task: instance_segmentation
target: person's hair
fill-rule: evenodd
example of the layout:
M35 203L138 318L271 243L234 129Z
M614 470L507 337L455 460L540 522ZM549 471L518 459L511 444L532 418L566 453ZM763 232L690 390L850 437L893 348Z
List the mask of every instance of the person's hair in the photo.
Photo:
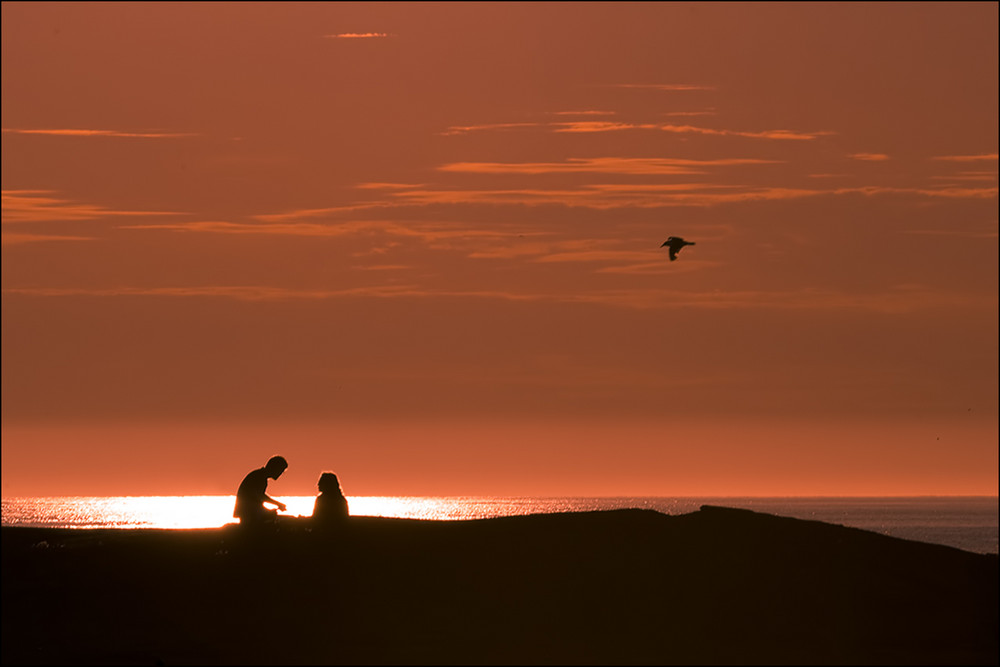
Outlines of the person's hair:
M342 494L337 476L331 472L323 472L318 480L317 487L321 493L333 493Z
M268 460L265 469L269 472L282 472L289 467L285 458L281 456L274 456Z

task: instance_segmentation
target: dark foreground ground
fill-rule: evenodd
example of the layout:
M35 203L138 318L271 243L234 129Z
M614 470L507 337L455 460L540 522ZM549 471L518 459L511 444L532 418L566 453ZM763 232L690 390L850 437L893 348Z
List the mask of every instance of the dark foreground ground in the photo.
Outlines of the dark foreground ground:
M149 664L474 663L663 664L998 664L998 558L904 540L851 528L730 509L708 507L678 517L642 510L541 515L463 522L441 522L355 517L339 539L321 539L293 521L267 539L248 539L235 527L194 531L2 529L2 663Z

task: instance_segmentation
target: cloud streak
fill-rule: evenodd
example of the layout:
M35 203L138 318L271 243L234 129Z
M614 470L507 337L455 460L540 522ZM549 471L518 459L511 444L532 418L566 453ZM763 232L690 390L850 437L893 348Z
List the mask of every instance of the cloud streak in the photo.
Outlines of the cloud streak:
M563 133L571 132L582 133L611 132L629 130L641 130L656 129L658 125L652 124L639 124L620 122L594 121L576 121L574 122L562 122L554 124L556 127L553 131Z
M0 235L0 245L7 246L17 245L29 243L48 242L61 242L90 241L97 240L93 237L75 236L65 235L49 235L25 233L14 233L2 232Z
M76 202L51 196L52 192L44 190L4 190L0 196L3 224L57 221L91 220L109 217L132 216L154 216L177 215L177 212L116 210L95 205Z
M706 136L735 137L783 141L807 141L836 133L829 131L803 132L783 129L758 131L748 131L708 128L690 125L685 125L650 123L638 123L622 121L579 120L543 123L535 122L500 123L459 126L452 126L440 134L447 136L465 134L473 132L519 130L537 128L557 133L592 133L634 131L662 131L677 134L694 134ZM669 115L711 115L715 112L677 112Z
M833 190L831 194L860 194L869 196L884 195L914 195L935 198L960 199L987 199L996 197L998 193L997 187L982 187L978 188L949 186L937 188L913 188L869 186L852 188L844 188Z
M351 40L362 39L374 39L391 37L391 33L377 32L368 32L364 33L341 33L324 35L324 38L333 39L347 39Z
M325 225L292 224L301 219L332 217L349 210L447 205L534 206L552 205L603 210L626 208L709 207L718 205L790 200L814 197L857 196L904 196L955 199L988 199L997 197L997 187L969 187L954 185L919 188L872 186L830 188L763 186L698 182L648 184L599 183L560 188L505 188L485 189L420 186L415 187L379 184L385 190L386 200L361 206L303 210L254 216L258 220L273 223L271 227L242 223L180 223L172 225L144 225L143 228L266 234L277 233L304 235L335 235L343 233ZM689 162L703 165L758 164L768 161L726 159L701 162L678 160L660 160L638 159L581 160L556 163L457 163L441 167L447 171L487 174L603 173L633 175L703 174L704 170L688 169L682 165ZM380 223L380 225L399 225L400 230L414 229L399 223ZM369 221L355 225L376 224Z
M997 180L998 175L998 171L964 171L957 174L945 175L939 175L931 176L930 178L938 180L965 181L976 181L989 182Z
M570 158L562 162L506 163L488 162L461 162L446 164L438 167L439 171L488 174L534 174L557 173L596 173L646 175L679 174L703 174L706 167L775 164L779 161L751 158L730 158L703 160L698 160L675 158L633 158L603 157L601 158Z
M559 252L539 257L535 261L543 263L595 262L648 261L662 258L662 253L651 251L607 250L584 250L573 252Z
M326 218L353 212L391 208L397 206L394 202L386 201L369 201L349 205L295 210L277 213L253 215L253 219L265 222L275 223L314 218ZM380 184L366 184L359 187L406 190L416 187L425 187L421 185L414 185L378 183Z
M158 132L131 132L115 130L81 129L25 129L3 128L3 133L26 135L41 135L65 137L107 137L130 138L149 138L156 139L200 136L194 133Z
M207 221L154 224L122 225L121 229L156 231L169 231L183 233L211 233L215 234L329 238L366 235L383 235L424 240L427 244L453 240L464 240L503 239L517 236L519 232L471 228L464 225L426 222L370 221L356 221L322 223L292 222L260 223L247 223L220 221Z
M600 110L579 110L577 111L562 111L552 112L552 115L563 116L611 116L616 115L617 112Z
M717 310L851 311L902 314L932 309L995 309L995 301L992 297L958 293L921 286L900 286L876 293L861 294L832 290L810 289L783 291L718 290L707 292L690 292L661 289L636 289L559 292L516 292L496 290L456 290L427 288L412 284L362 286L339 289L295 289L257 285L223 286L125 287L101 289L71 288L11 288L2 290L5 296L48 298L84 297L89 298L146 297L175 298L217 298L246 301L328 300L350 298L448 298L497 300L519 302L583 303L609 307L646 310L692 309Z
M511 130L545 126L545 124L534 122L519 122L515 123L501 123L485 124L462 126L452 126L440 134L445 136L471 133L472 132L498 130Z
M994 161L998 160L998 153L991 153L989 154L965 155L939 156L931 159L942 161L965 162Z
M374 297L411 296L420 292L412 286L388 286L380 285L335 290L313 289L295 289L267 286L195 286L173 287L121 287L102 289L68 288L22 288L4 289L3 294L14 296L56 297L188 297L224 298L240 301L270 301L313 300L356 297Z
M908 195L922 197L956 199L988 199L997 197L997 187L972 188L967 187L917 188L902 188L871 186L828 190L784 187L756 187L737 185L725 186L694 183L659 186L599 184L570 189L452 190L445 189L433 190L429 189L395 193L399 201L417 205L440 204L507 204L540 205L550 204L597 209L679 207L708 207L725 204L802 199L810 197L855 195L870 196Z
M598 209L631 208L650 208L680 206L709 206L726 203L792 199L831 194L827 191L772 187L752 188L740 186L709 186L694 184L693 190L632 188L610 184L585 186L578 188L556 189L465 190L453 189L430 189L396 193L395 197L402 203L413 205L452 204L529 205L557 205ZM728 187L730 192L705 192L702 188Z
M659 127L661 130L674 133L688 133L712 136L730 136L761 139L806 141L815 139L819 137L831 135L836 133L830 131L802 132L787 130L747 131L725 130L706 128L688 125L664 125Z

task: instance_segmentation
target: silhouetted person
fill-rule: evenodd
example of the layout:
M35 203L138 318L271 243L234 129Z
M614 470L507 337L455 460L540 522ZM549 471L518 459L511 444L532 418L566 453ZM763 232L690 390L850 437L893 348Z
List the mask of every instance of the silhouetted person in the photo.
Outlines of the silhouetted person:
M337 476L331 472L323 472L318 481L319 494L316 499L312 516L314 525L317 529L326 529L341 526L345 523L349 515L348 501L342 492Z
M695 242L688 242L680 237L669 237L660 247L668 247L670 261L675 261L677 254L685 245L695 245Z
M276 522L277 510L265 508L264 503L274 504L278 509L283 511L287 509L285 504L268 496L266 490L269 479L277 479L288 467L287 461L282 456L273 456L264 467L254 470L247 474L238 488L234 513L234 517L240 518L240 524L247 526L259 526Z

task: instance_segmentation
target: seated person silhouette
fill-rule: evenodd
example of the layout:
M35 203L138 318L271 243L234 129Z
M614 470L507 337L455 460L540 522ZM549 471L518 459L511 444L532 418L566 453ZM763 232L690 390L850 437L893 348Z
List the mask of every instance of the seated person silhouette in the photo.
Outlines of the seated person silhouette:
M316 529L333 529L339 526L343 526L349 515L348 502L341 490L337 476L331 472L323 472L320 477L317 485L320 492L316 499L312 516L313 524Z
M274 504L278 510L285 511L287 508L285 504L268 496L266 490L269 479L277 479L288 467L287 461L282 456L273 456L264 467L254 470L247 474L238 488L235 507L233 516L239 518L241 526L256 527L267 525L274 525L277 515L277 510L263 507L265 503Z

